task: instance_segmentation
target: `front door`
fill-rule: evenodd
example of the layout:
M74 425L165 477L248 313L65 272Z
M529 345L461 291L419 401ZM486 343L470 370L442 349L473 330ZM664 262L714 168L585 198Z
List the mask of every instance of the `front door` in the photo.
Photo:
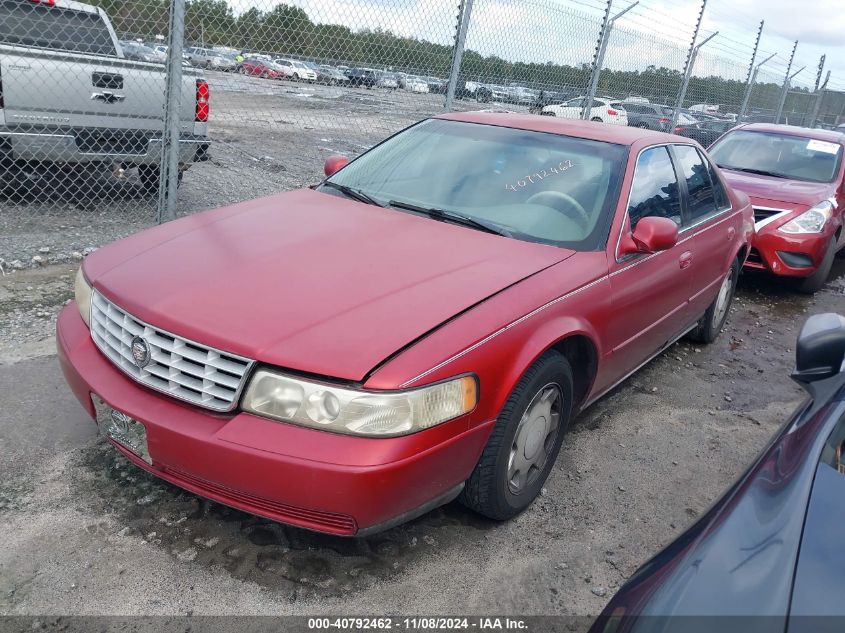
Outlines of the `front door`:
M690 287L689 262L690 254L682 243L659 253L630 255L621 258L617 256L618 242L612 242L608 250L613 309L609 331L612 344L611 364L613 374L606 377L608 385L637 368L683 331L689 324L688 300ZM623 231L633 230L640 219L647 216L667 217L681 226L682 216L681 191L670 153L666 145L644 149L637 159Z

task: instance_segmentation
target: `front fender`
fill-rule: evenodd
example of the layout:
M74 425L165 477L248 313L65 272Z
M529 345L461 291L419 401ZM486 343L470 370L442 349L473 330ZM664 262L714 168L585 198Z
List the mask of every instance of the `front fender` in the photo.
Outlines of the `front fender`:
M609 279L606 275L584 281L560 296L550 295L549 288L560 287L565 272L550 270L503 293L455 319L402 353L375 372L364 387L376 389L412 388L466 373L478 375L480 386L480 402L469 424L480 424L496 418L514 387L525 372L544 352L570 337L577 336L591 344L599 367L609 345L602 338L600 325L612 309ZM595 372L591 369L586 379L581 373L577 378L591 390ZM588 370L575 365L575 373ZM596 257L604 257L604 253L597 253Z

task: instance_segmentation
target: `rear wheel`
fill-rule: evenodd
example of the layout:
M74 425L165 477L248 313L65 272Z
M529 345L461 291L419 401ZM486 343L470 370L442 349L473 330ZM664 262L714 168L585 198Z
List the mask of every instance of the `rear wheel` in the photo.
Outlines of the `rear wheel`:
M139 178L143 192L147 195L157 194L159 189L159 182L161 178L160 168L156 165L139 165L138 170ZM177 187L181 184L183 173L180 169L177 178Z
M503 520L513 517L526 509L539 494L557 458L571 417L573 401L573 383L572 370L566 358L557 352L548 352L526 371L504 405L480 459L461 494L460 500L464 505L489 518Z
M594 117L590 119L590 120L594 122L603 122L601 118L599 117Z
M723 327L727 318L734 295L739 272L739 261L735 258L730 269L723 280L718 293L694 329L687 335L691 340L707 344L711 343L717 338Z
M646 123L640 122L642 123L637 124L636 127L643 129L648 129L648 125Z
M830 243L820 264L814 273L800 282L798 286L799 291L806 294L813 294L822 288L826 282L833 264L834 259L836 255L836 239L832 237Z

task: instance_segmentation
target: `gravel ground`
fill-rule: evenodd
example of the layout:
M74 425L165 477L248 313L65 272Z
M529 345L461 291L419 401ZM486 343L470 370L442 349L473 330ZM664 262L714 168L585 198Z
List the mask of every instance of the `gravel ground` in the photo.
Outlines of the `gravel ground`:
M207 73L212 92L211 149L209 162L194 164L186 173L179 192L177 214L183 215L320 181L325 157L338 152L352 157L380 140L414 122L443 110L444 96L375 89L330 87L260 79L218 72ZM142 195L135 171L130 169L120 180L108 174L104 181L41 182L24 198L0 195L0 264L5 270L68 262L87 248L99 246L142 229L155 221L155 201ZM457 101L455 109L478 109L501 106Z
M798 295L764 277L743 277L726 331L709 347L678 343L576 420L541 498L519 518L501 525L480 518L454 503L373 538L353 540L322 536L283 526L211 503L162 483L135 468L97 438L94 426L67 389L56 362L52 335L56 314L71 296L76 262L90 249L147 225L154 215L130 175L113 188L110 203L85 205L36 196L28 201L0 200L0 297L0 532L0 614L187 614L438 613L595 615L632 571L694 520L746 466L801 398L801 391L789 381L795 335L807 314L845 308L845 260L838 260L831 283L813 298ZM353 155L393 131L442 107L440 96L303 86L212 73L214 120L212 161L194 166L186 175L179 197L180 214L305 184L319 179L323 157L335 151Z
M71 294L73 267L56 265L0 277L0 530L6 536L0 550L0 614L281 614L488 613L594 615L633 570L694 520L753 458L802 397L788 378L796 333L807 314L845 308L845 261L839 261L831 283L813 298L801 297L764 278L744 277L726 330L711 347L677 344L576 420L542 496L526 513L502 525L482 519L454 503L407 524L368 539L340 539L289 528L202 500L144 474L97 438L94 426L67 389L52 353L53 317Z

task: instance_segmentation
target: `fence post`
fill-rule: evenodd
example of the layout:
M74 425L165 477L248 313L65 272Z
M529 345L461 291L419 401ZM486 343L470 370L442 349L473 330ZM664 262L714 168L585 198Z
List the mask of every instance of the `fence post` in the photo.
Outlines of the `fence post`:
M685 64L682 83L679 90L675 106L672 113L670 124L670 129L674 129L677 123L680 108L682 107L689 81L692 68L694 64L698 49L705 43L714 37L718 32L714 33L703 42L697 46L695 44L698 34L706 5L707 0L702 0L702 3L697 20Z
M794 44L785 75L782 87L778 105L775 115L774 123L778 125L783 110L788 92L791 68L798 43L797 39Z
M581 118L585 120L589 117L595 97L602 68L610 33L616 20L639 4L638 0L611 18L609 16L612 0L608 0L600 33L599 39L594 58L590 83L581 114Z
M171 0L169 19L168 48L165 70L166 87L165 92L165 105L161 147L157 216L158 224L175 218L179 164L180 109L182 98L182 60L185 20L185 0Z
M746 87L742 103L737 121L737 123L741 123L746 111L749 102L753 84L753 80L756 76L755 64L760 41L764 25L764 20L761 20L754 46L746 80Z
M445 108L448 112L452 110L465 44L466 37L470 21L473 0L460 0L459 7L458 22L449 79L448 81Z
M821 79L824 68L826 58L825 54L821 55L813 91L815 96L813 107L810 113L810 120L804 122L804 125L808 127L813 127L818 110L818 106L820 101L820 87ZM827 83L827 78L825 81L825 87ZM828 70L828 80L830 73Z
M826 92L826 87L830 79L831 71L828 70L824 81L818 91L811 116L811 117L807 126L813 128L818 118L820 108Z
M777 55L773 53L755 67L750 80L739 116L736 123L741 123L746 115L748 105L750 98L751 92L756 81L758 74L760 68Z

